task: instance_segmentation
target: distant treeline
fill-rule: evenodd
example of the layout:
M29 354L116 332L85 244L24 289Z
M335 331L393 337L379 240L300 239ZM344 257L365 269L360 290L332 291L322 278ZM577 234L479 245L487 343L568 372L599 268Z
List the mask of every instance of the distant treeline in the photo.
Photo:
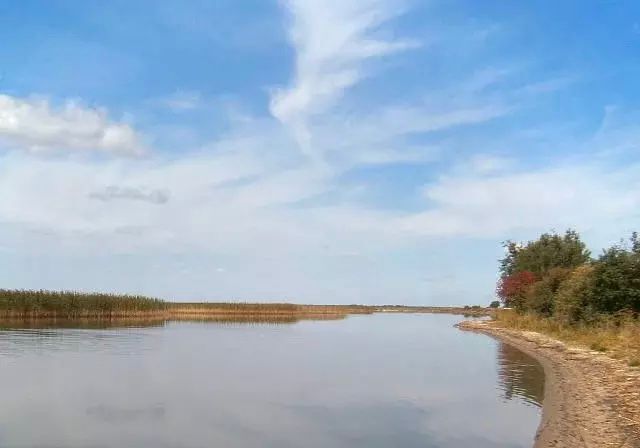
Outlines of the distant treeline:
M577 232L568 229L564 234L546 233L535 240L521 245L511 241L505 242L506 255L500 262L500 278L497 288L497 293L504 306L514 308L521 312L528 312L556 318L561 321L569 323L588 322L607 316L624 314L636 317L640 311L640 239L635 231L629 239L604 250L599 256L593 258Z

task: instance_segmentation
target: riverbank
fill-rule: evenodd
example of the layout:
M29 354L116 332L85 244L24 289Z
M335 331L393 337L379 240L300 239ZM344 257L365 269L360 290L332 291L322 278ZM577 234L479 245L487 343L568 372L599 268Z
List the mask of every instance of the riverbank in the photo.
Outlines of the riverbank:
M77 292L73 291L19 290L8 290L0 289L0 319L95 319L99 320L120 319L163 319L167 320L234 319L278 320L305 319L336 319L355 314L370 314L379 312L430 313L460 314L467 316L482 316L491 315L496 311L478 306L468 307L434 307L391 305L323 305L284 303L216 302L174 302L143 296Z
M593 448L597 447L640 448L640 368L630 366L622 361L613 359L602 353L590 349L571 346L539 333L512 329L499 326L495 321L466 321L458 324L459 329L484 333L514 346L538 360L545 370L545 390L541 420L533 448L551 447L562 448Z

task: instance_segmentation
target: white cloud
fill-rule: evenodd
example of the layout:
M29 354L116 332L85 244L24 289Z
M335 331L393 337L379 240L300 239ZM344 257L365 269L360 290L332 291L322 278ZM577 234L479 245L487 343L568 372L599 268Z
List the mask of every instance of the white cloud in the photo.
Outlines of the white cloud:
M365 62L416 46L415 42L404 40L386 40L375 35L379 28L402 11L399 2L386 0L333 0L329 1L315 0L286 0L284 4L291 16L290 39L296 53L296 69L293 82L288 88L275 90L271 99L271 112L280 121L290 127L304 150L310 151L311 137L307 122L312 116L324 112L340 98L346 90L355 85L367 74Z
M482 176L466 174L452 177L445 177L424 189L425 198L431 203L430 209L398 220L397 225L405 231L427 236L461 236L487 238L499 238L523 231L541 231L574 227L584 230L622 226L635 216L633 211L640 206L640 181L637 177L638 166L614 170L609 170L587 165L569 165L548 169Z
M205 152L186 154L179 159L122 160L43 159L29 154L7 153L0 160L0 245L8 251L38 258L38 253L92 260L96 252L105 257L120 254L152 261L143 271L164 281L147 283L143 292L163 295L179 293L181 297L201 297L208 292L222 298L234 297L308 301L388 301L388 297L404 290L403 300L417 300L417 287L426 295L435 285L416 285L418 273L438 274L440 267L430 264L430 241L454 238L459 241L487 240L496 243L502 239L572 226L586 232L598 228L610 235L621 236L640 205L640 184L636 166L608 171L591 165L565 165L550 169L515 171L455 169L424 188L424 207L413 212L379 208L334 198L324 206L312 200L317 196L333 192L348 195L331 174L307 164L296 167L259 149L273 146L284 154L295 149L275 146L284 141L278 133L263 132L259 135L223 138ZM416 260L421 250L426 260L422 269L410 267L392 257L407 250ZM170 262L157 257L159 253L187 259L174 277ZM114 278L123 291L131 290L136 281L133 273ZM166 192L171 199L158 206L152 202L154 192ZM211 274L224 265L224 283L212 283ZM111 193L105 202L90 199L94 192ZM72 278L56 287L76 287L77 278ZM376 277L375 285L362 280ZM492 168L496 162L487 156L488 163Z
M86 107L73 101L68 101L60 107L53 107L48 100L35 98L20 98L7 95L0 95L0 140L12 147L34 152L42 152L55 150L96 151L125 155L138 155L145 151L140 137L130 125L111 121L104 109Z
M138 187L126 187L111 185L102 189L90 193L88 197L102 201L123 200L128 200L141 201L156 204L163 204L169 201L170 195L167 190L149 190Z
M506 171L514 166L514 161L507 158L494 155L479 154L471 157L467 164L472 173L485 175L488 174Z
M240 103L221 103L220 112L204 110L199 93L182 91L152 103L178 111L198 110L209 122L224 122L225 132L197 150L178 137L174 148L163 138L167 151L133 159L63 157L72 152L98 151L134 155L142 151L141 136L129 125L112 121L106 111L68 102L57 108L45 100L0 96L0 142L25 150L0 152L0 250L14 255L0 259L0 281L11 286L107 289L191 298L235 298L338 302L464 302L483 285L481 295L492 293L495 256L485 248L499 248L499 240L570 226L583 230L598 228L617 238L638 215L640 187L636 167L609 169L580 160L570 163L553 161L554 168L530 168L518 136L508 141L499 123L476 134L474 128L525 107L542 93L556 91L565 81L522 85L521 73L508 64L470 70L468 78L447 80L442 86L398 86L404 100L394 104L366 102L366 107L354 96L343 102L349 90L373 72L372 62L414 46L414 42L384 37L390 21L403 10L392 0L291 0L283 3L291 15L289 33L297 61L290 85L271 93L271 115L255 116L244 112ZM618 128L612 110L592 143L623 151L638 147L634 123ZM212 132L194 125L188 129L199 140ZM65 150L62 157L37 157L34 152ZM424 282L425 277L449 275L452 281ZM49 280L32 266L40 262Z
M202 96L199 92L179 90L170 95L161 98L156 101L158 104L176 112L180 112L192 110L199 108L202 104L203 101Z

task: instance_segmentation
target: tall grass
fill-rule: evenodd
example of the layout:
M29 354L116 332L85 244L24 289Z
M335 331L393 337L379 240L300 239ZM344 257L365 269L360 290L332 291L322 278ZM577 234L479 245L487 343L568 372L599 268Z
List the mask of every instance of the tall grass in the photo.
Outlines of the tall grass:
M128 295L119 295L99 293L82 293L70 291L57 292L40 290L12 290L0 289L0 316L7 317L63 317L68 318L125 316L135 314L144 314L163 313L167 308L167 303L161 300L142 296Z
M634 315L627 313L621 313L614 315L595 316L589 322L570 323L551 317L542 317L533 313L520 314L513 310L501 310L495 314L495 322L500 326L513 329L540 332L570 344L606 353L615 358L626 359L631 366L640 365L640 320Z
M223 319L227 316L239 316L243 319L257 319L276 318L293 321L302 317L323 319L344 317L349 314L366 314L375 312L376 307L360 305L304 305L285 303L204 302L196 303L174 303L142 296L64 291L57 292L40 290L12 290L0 289L0 318L41 319L47 318L70 319L95 318L154 317L169 319L187 319L192 318Z
M304 305L288 303L254 303L232 302L197 302L193 303L169 303L169 309L172 315L189 314L218 314L222 315L229 314L276 315L298 315L302 314L325 315L368 314L375 312L376 308L371 306L357 305Z
M338 319L354 314L370 314L381 311L431 313L447 313L471 315L484 315L488 313L487 309L479 307L467 307L463 308L410 306L396 305L374 306L353 304L347 305L311 305L288 303L209 302L196 302L186 303L170 302L148 297L133 295L121 295L98 293L83 293L71 291L19 290L0 289L0 319L71 319L98 319L147 318L173 320L227 320L231 319L253 321L279 320L292 322L302 319Z

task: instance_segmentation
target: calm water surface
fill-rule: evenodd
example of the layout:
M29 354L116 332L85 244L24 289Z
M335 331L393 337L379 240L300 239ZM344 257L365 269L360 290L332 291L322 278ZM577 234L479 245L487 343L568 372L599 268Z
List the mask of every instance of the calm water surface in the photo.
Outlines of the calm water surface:
M440 315L382 314L354 317L338 321L304 321L293 324L267 325L174 322L145 328L79 329L0 329L0 447L76 448L127 447L143 448L268 447L445 447L530 447L539 421L544 377L540 366L522 352L482 335L463 332L451 327L460 317Z

